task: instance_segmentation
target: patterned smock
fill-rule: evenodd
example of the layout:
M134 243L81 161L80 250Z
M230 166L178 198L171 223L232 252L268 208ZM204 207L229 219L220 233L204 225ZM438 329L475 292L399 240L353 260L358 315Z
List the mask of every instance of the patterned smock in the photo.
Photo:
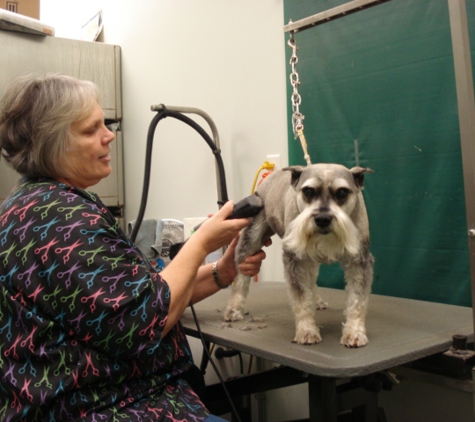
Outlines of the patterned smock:
M0 420L5 422L124 421L204 421L209 413L187 382L180 377L192 366L191 352L181 326L177 324L163 339L160 335L167 319L170 296L169 286L150 266L120 228L111 214L94 194L49 179L31 180L23 179L0 208Z

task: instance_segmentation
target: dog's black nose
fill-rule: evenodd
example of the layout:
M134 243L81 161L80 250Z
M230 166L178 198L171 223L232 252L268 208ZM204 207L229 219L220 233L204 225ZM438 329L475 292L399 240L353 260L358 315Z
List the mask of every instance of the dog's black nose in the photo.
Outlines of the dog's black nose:
M329 227L332 221L332 216L330 215L319 215L314 217L314 219L317 226L318 227L322 229L325 229Z

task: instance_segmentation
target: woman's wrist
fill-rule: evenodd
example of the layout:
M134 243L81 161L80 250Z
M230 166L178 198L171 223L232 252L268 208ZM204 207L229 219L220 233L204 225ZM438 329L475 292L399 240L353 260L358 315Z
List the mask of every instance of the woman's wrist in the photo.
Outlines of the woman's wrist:
M230 283L224 283L220 276L218 266L219 261L220 260L216 261L212 264L212 275L213 279L216 284L220 289L224 289L228 287Z

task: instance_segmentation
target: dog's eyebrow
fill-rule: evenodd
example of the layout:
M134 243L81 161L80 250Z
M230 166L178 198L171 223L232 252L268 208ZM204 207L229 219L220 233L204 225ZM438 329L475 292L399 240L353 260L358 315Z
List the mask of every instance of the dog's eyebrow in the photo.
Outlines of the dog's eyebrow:
M349 183L347 179L343 178L337 178L335 179L334 179L331 185L332 185L332 188L336 189L344 187L349 188L351 188L351 184Z
M316 187L321 185L322 183L322 182L319 178L315 177L312 177L308 179L302 184L302 188L307 187Z

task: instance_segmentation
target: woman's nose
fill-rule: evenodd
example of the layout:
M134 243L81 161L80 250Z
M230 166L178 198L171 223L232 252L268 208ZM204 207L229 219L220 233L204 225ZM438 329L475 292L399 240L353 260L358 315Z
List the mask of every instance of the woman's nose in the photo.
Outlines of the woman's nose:
M108 143L112 142L115 138L115 133L108 128L106 126L106 131L107 131L104 137L105 142Z

